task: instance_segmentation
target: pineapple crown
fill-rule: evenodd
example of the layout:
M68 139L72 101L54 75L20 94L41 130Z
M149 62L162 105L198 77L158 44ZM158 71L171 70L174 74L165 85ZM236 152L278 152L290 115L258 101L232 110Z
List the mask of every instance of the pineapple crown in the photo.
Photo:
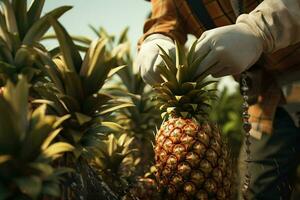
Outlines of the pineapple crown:
M216 99L217 97L215 88L208 88L208 86L217 82L214 80L207 80L207 74L196 75L197 70L204 57L196 57L195 50L197 42L196 40L187 53L182 46L175 42L175 55L171 53L167 53L163 48L159 46L161 52L160 56L162 57L163 61L158 67L161 76L164 82L153 86L157 94L155 98L160 106L162 118L174 117L193 118L198 120L205 119L208 117L207 111L211 108L210 101Z

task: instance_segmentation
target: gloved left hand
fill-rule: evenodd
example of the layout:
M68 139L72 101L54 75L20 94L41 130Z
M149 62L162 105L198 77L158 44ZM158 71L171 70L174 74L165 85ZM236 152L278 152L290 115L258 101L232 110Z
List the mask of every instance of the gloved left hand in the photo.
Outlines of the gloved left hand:
M263 41L259 34L253 31L247 24L241 23L237 23L237 24L225 26L217 28L204 32L198 40L195 51L196 51L196 56L204 58L199 67L197 71L198 75L205 73L206 75L210 74L215 77L219 77L227 75L235 75L240 73L244 71L253 65L259 58L262 53L263 49Z

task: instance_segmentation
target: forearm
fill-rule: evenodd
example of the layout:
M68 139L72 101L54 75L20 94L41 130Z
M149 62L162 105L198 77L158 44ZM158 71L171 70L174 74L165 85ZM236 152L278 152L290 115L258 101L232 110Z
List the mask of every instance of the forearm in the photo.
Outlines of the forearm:
M255 33L259 35L263 42L263 48L265 53L270 53L293 44L300 42L300 0L265 0L255 9L251 13L242 15L237 18L237 23L243 23L248 24Z

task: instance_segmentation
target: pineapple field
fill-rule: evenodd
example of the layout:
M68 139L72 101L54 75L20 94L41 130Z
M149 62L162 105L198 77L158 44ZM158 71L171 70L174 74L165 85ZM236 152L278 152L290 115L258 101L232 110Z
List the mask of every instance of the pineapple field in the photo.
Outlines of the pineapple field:
M144 83L140 75L134 68L127 28L118 36L109 33L102 27L89 26L90 31L95 34L96 40L83 36L73 36L58 19L73 7L68 6L60 6L43 15L45 0L32 0L30 6L26 0L0 0L0 173L0 200L149 200L167 199L206 200L210 199L223 200L237 199L239 189L238 162L239 153L243 142L243 131L241 118L243 101L237 89L231 94L226 89L218 90L218 81L207 76L195 76L195 71L202 58L194 57L195 43L188 51L177 44L175 52L166 52L161 48L162 63L159 67L164 83L150 86ZM56 47L50 48L43 44L47 40L55 41ZM53 33L48 34L51 28Z

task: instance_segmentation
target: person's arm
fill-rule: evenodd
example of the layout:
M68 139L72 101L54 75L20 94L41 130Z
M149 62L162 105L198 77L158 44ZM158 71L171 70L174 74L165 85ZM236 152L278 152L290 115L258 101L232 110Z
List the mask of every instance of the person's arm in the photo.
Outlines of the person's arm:
M237 23L244 23L250 26L263 40L263 51L269 53L291 45L300 42L300 0L265 0L249 14L244 14L238 17Z

